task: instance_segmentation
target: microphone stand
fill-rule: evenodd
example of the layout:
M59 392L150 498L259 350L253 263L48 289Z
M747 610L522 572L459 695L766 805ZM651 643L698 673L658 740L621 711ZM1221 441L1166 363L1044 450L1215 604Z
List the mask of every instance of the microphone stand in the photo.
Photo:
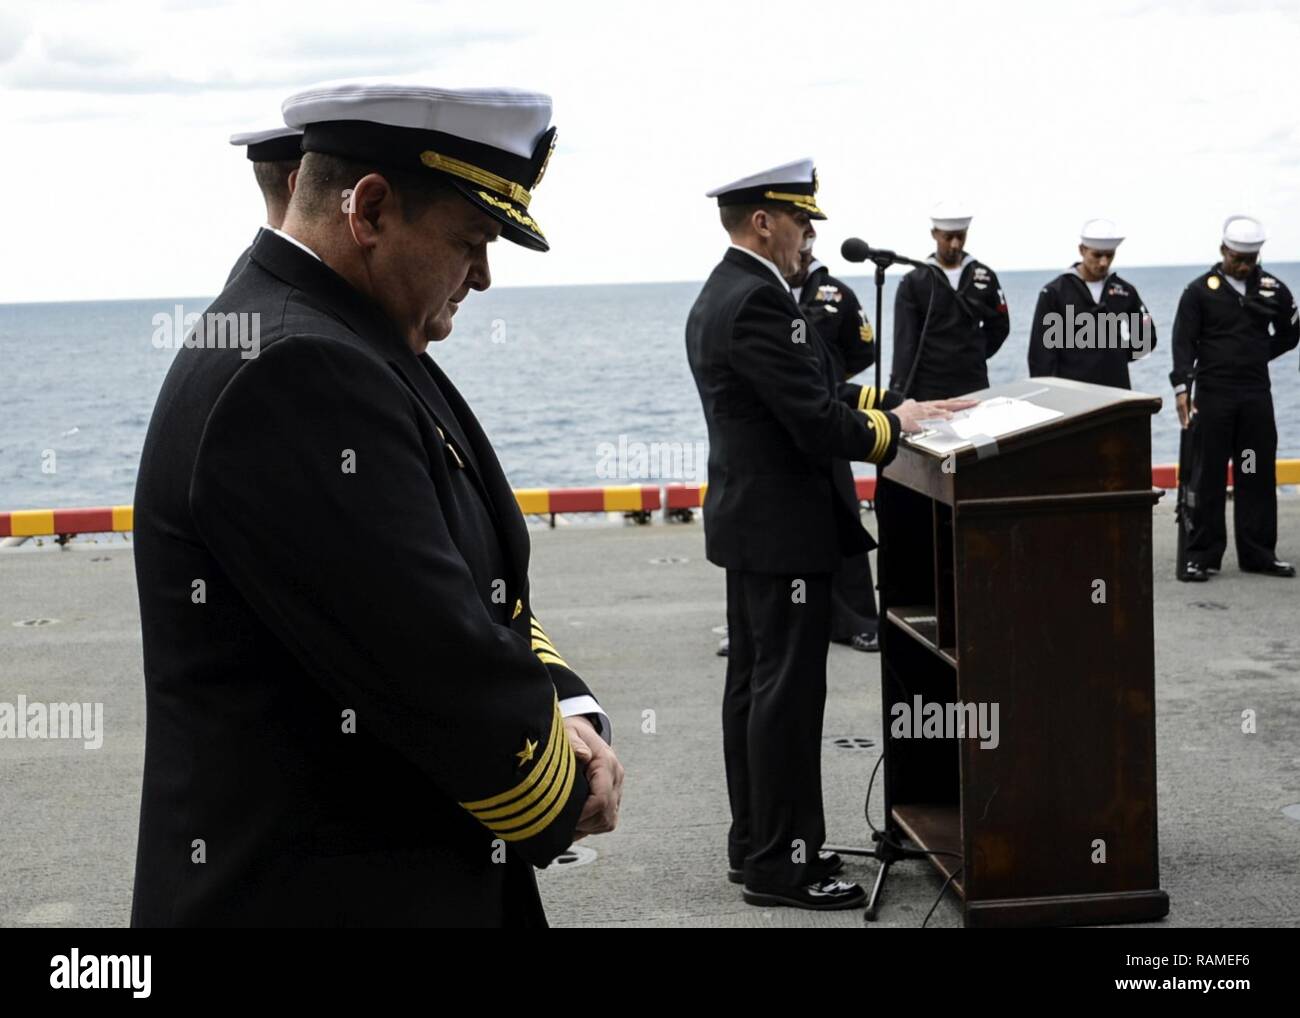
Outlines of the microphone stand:
M902 831L889 817L889 797L886 790L886 814L884 831L872 830L872 847L838 846L825 846L825 850L844 855L873 858L880 863L864 915L864 922L869 923L875 920L884 883L894 862L909 859L929 859L931 853L922 849L907 847L901 842ZM874 263L876 337L875 385L877 394L882 391L883 333L883 293L887 268L897 263L925 269L926 263L900 255L892 251L868 248L865 260ZM881 591L880 629L879 636L883 653L885 634L884 620L887 609L884 599L887 588L884 582L884 564L882 555L877 558L878 585ZM870 826L869 807L871 786L869 781L863 813ZM877 504L883 489L880 484L884 479L878 470ZM882 696L885 681L882 662ZM887 737L882 744L888 748Z

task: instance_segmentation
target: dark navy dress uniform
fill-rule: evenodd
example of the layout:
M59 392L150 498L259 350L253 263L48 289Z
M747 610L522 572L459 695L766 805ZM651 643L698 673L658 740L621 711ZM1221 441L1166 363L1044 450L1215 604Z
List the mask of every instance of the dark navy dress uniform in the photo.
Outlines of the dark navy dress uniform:
M1269 373L1269 362L1300 344L1300 312L1288 287L1257 265L1245 282L1245 294L1239 294L1217 264L1188 285L1180 300L1173 328L1173 369L1170 378L1176 392L1190 391L1199 416L1194 438L1200 469L1187 545L1187 560L1203 568L1220 568L1227 543L1225 516L1227 463L1232 461L1234 480L1234 528L1238 562L1243 571L1266 571L1275 560L1277 533L1276 480L1277 436ZM1253 454L1253 470L1243 469L1248 451Z
M878 400L874 389L841 385L842 375L816 333L796 342L795 321L808 329L796 300L772 266L733 246L711 273L691 310L686 327L686 348L709 430L709 484L704 510L707 558L727 571L729 652L723 712L724 748L732 821L727 842L730 866L743 871L746 888L792 888L811 882L810 867L826 837L819 776L831 606L831 576L846 555L863 554L875 545L862 526L847 461L889 462L899 439L899 420L881 406L897 406L897 398Z
M924 400L949 398L988 387L987 361L998 352L1010 331L1009 311L998 278L991 268L968 256L962 267L957 286L953 287L943 269L933 261L924 268L914 268L900 281L895 300L894 352L889 389L907 397Z
M825 345L837 378L843 382L875 364L876 346L874 332L854 291L840 280L832 276L826 266L815 260L796 296L805 318ZM846 557L832 576L832 598L831 640L846 642L856 635L877 633L878 616L869 554ZM850 468L846 496L857 499Z
M260 355L245 360L239 349L181 349L162 388L144 447L136 491L136 565L143 627L148 730L132 925L538 925L546 921L532 872L569 847L588 786L564 733L559 701L591 694L555 649L531 611L528 531L496 456L470 408L430 357L415 355L375 305L309 253L265 229L252 247L249 264L209 310L261 314Z

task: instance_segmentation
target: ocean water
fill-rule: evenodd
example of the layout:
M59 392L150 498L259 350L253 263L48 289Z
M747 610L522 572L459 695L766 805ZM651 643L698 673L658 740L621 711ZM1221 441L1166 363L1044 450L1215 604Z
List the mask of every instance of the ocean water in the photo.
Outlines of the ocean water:
M619 482L602 475L610 446L676 442L684 454L673 467L690 467L706 439L705 426L684 352L683 327L700 282L499 289L471 295L456 317L453 335L430 350L474 407L515 487L582 486ZM131 301L0 305L0 510L130 503L137 465L153 404L175 350L154 346L155 314L203 311L210 297ZM1134 387L1162 396L1166 404L1152 422L1154 462L1175 462L1179 431L1169 395L1170 329L1181 290L1204 266L1123 269L1122 274L1139 289L1157 325L1158 347L1130 370ZM1012 333L989 367L993 383L1025 377L1029 322L1039 288L1060 270L1000 273L1012 314ZM1300 457L1300 375L1294 350L1271 365L1281 456ZM1296 292L1300 284L1300 263L1266 266ZM845 276L871 314L875 308L871 279ZM892 325L892 300L898 277L890 275L885 294L886 338ZM646 483L682 478L652 477Z

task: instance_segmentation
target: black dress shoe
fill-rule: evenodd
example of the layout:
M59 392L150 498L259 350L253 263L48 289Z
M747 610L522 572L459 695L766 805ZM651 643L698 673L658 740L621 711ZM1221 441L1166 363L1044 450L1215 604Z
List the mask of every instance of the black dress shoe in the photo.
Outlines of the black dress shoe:
M810 877L814 882L838 875L843 869L843 859L837 853L826 851L821 851L816 862L809 867ZM728 880L733 883L740 884L744 883L743 870L737 867L730 867L727 873Z
M849 644L854 650L862 652L879 652L880 648L877 633L861 633L853 636L849 642Z
M758 906L784 906L814 910L834 910L861 907L866 903L866 893L860 885L839 880L835 878L828 878L819 882L795 888L779 889L766 889L744 886L743 897L746 903Z
M1292 564L1285 562L1275 560L1267 566L1255 569L1243 570L1249 572L1280 577L1292 578L1296 576L1296 569Z
M1209 580L1209 575L1206 569L1194 563L1188 562L1182 575L1177 578L1184 582L1205 582Z

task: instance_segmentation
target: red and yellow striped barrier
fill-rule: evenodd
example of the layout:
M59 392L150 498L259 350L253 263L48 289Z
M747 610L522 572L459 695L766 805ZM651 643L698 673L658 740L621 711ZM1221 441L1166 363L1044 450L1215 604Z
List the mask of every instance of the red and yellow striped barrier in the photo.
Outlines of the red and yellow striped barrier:
M0 513L0 538L7 537L48 536L66 534L110 532L128 532L133 530L133 506L126 506L65 509L21 510Z
M526 515L553 515L563 513L606 512L648 513L663 508L671 513L703 507L708 483L670 483L661 488L656 485L628 485L582 488L531 488L513 490L520 509ZM38 537L107 532L129 532L133 530L133 507L128 504L108 507L20 510L0 513L0 537ZM1277 485L1300 485L1300 459L1279 459L1276 465ZM1152 482L1155 487L1172 490L1178 486L1178 469L1176 465L1165 464L1152 467ZM873 501L876 493L876 477L856 477L855 486L859 501ZM1226 478L1230 486L1234 481L1230 464Z
M646 485L627 485L587 488L533 489L515 489L514 493L521 512L527 515L547 515L559 513L596 512L648 512L661 508L661 492L658 486Z

